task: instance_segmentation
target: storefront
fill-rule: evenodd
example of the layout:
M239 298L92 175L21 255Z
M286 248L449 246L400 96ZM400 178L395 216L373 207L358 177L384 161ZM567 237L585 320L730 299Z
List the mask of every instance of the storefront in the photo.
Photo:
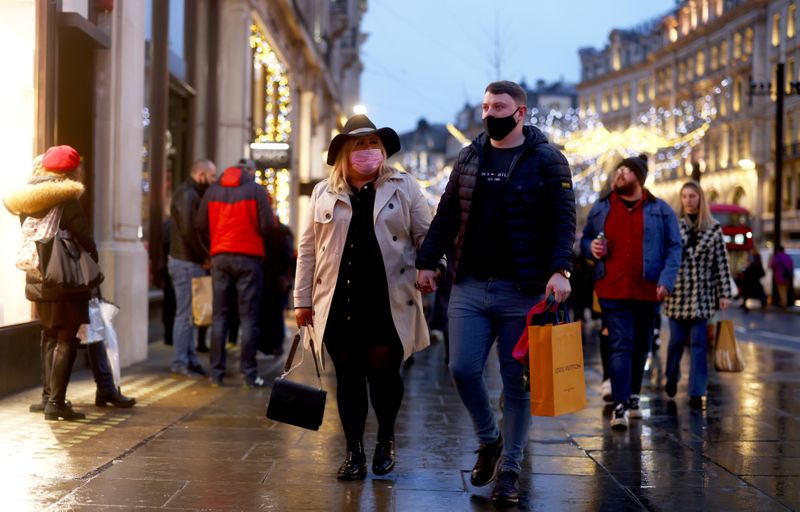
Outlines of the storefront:
M41 0L0 2L0 44L11 51L3 52L3 69L10 70L0 83L0 110L7 121L0 126L0 138L3 142L4 163L0 169L4 189L24 184L30 176L32 159L51 145L66 144L75 147L80 155L86 190L81 200L100 252L101 265L106 276L102 292L124 308L117 321L118 335L127 342L121 348L121 360L124 365L146 358L146 348L136 344L141 308L137 304L138 241L129 238L131 213L139 215L138 211L119 204L115 190L124 188L131 177L141 175L137 165L130 173L129 144L137 139L130 138L122 119L129 119L131 112L141 113L141 96L125 80L126 69L112 64L112 32L125 21L128 32L114 43L119 54L124 54L128 63L135 66L142 52L128 51L128 44L142 26L138 5L119 6L112 13L113 2L78 0L54 2ZM14 261L20 237L19 220L2 208L0 212L0 389L0 395L35 385L39 382L39 327L32 304L24 297L24 274L15 268Z

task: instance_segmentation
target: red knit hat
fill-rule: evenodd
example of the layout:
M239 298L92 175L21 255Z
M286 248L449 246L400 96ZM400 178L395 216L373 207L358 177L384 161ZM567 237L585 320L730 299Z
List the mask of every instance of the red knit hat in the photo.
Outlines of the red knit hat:
M70 146L65 145L50 147L45 153L42 160L42 166L47 170L53 172L68 172L77 168L80 163L80 158L78 152Z

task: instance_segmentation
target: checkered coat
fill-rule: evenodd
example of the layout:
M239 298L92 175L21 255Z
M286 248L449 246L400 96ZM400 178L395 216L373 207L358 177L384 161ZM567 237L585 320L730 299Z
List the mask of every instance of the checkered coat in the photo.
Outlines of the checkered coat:
M683 253L674 290L664 302L663 312L668 318L681 320L705 318L710 318L718 308L720 298L731 298L731 277L721 227L716 221L709 229L699 233L697 243L693 248L687 245L692 226L687 219L681 218L679 223L683 245Z

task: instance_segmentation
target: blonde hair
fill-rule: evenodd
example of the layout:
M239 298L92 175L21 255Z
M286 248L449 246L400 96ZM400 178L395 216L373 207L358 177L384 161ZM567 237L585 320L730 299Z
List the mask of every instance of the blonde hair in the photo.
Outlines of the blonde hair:
M345 141L337 156L329 176L329 186L334 193L340 194L345 193L349 195L352 191L348 182L347 177L354 172L351 167L349 155L352 153L358 138L354 137ZM386 164L387 153L381 141L380 149L384 157L384 162L378 171L378 176L376 182L376 187L385 182L394 171L394 169Z
M43 165L44 154L40 154L33 159L32 166L32 177L48 177L58 179L70 179L74 181L83 182L83 170L80 166L68 172L56 172L48 171Z
M692 222L684 208L682 198L682 194L685 189L690 188L698 194L699 200L697 215L697 220L693 225L699 231L705 231L713 227L717 222L711 214L702 188L698 182L694 181L688 181L680 188L680 203L679 218L685 219L691 226Z

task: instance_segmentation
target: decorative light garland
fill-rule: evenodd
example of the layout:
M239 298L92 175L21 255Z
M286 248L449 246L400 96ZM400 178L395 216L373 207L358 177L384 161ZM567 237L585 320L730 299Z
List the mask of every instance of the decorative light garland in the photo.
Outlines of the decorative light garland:
M677 108L669 109L652 107L638 117L638 122L622 131L610 131L605 128L598 114L594 111L585 112L578 109L569 109L566 113L551 111L546 114L532 108L532 123L539 127L555 142L564 145L566 155L575 172L574 183L577 199L580 205L584 206L595 202L608 179L608 174L619 158L644 153L656 155L652 180L658 180L668 177L691 155L692 149L700 143L716 118L718 98L727 92L731 80L725 79L696 101L683 101Z
M698 145L712 126L718 112L716 105L720 97L728 98L730 82L727 78L721 81L706 94L694 101L682 101L678 107L670 109L652 107L640 115L637 123L621 131L608 131L597 112L570 108L565 112L554 110L544 113L533 107L530 113L532 124L540 128L554 142L562 145L575 174L573 179L578 203L584 206L595 202L606 183L613 165L623 157L644 153L656 156L651 179L658 180L669 176L692 154L692 149ZM419 177L427 196L438 197L444 191L451 169L447 167L436 172L426 169L418 169Z
M291 110L291 93L286 69L270 46L258 25L251 24L250 45L254 51L253 56L254 67L260 66L265 74L264 89L266 99L264 107L264 129L258 127L254 142L288 142L292 129L289 117Z
M265 97L263 127L256 130L254 142L289 142L292 128L289 116L291 112L291 93L287 70L269 44L263 32L257 24L251 24L250 45L253 50L253 63L255 67L261 67L265 76L264 83ZM281 223L290 224L290 174L287 168L268 168L256 171L256 182L264 186L272 198L276 213Z
M289 199L290 193L290 171L286 168L267 168L262 171L258 169L254 180L265 188L272 198L275 206L275 211L281 223L288 225L290 219L289 215L290 211Z

